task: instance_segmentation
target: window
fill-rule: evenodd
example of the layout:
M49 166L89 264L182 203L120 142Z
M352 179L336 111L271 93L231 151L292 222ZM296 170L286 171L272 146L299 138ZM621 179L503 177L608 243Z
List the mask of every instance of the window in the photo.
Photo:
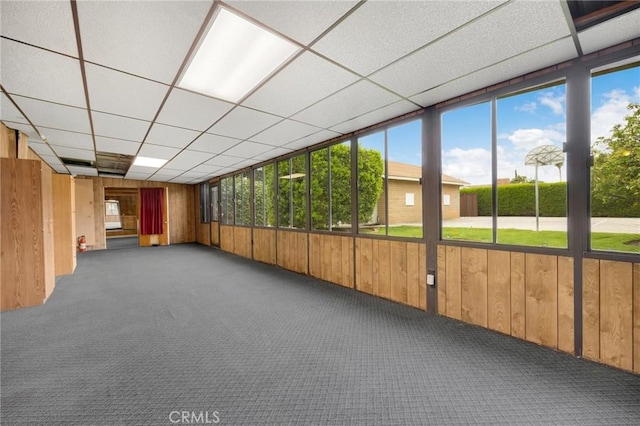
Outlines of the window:
M349 228L351 223L351 142L345 142L315 151L310 154L311 164L311 180L310 184L311 194L311 227L315 230L339 231Z
M307 201L306 192L306 157L304 154L289 159L278 162L278 212L279 218L278 223L279 227L290 228L305 229L307 220L306 213L306 205Z
M415 204L415 194L413 193L406 193L405 196L405 206L414 206Z
M567 248L567 207L566 157L563 151L563 144L566 140L565 83L552 83L543 88L531 89L497 99L497 190L497 243L533 246Z
M251 225L250 204L250 180L248 171L234 175L235 201L235 224L247 226Z
M422 120L415 120L407 123L391 127L358 139L358 206L359 233L369 233L402 237L423 238L422 197ZM408 193L413 194L413 201L409 200Z
M451 204L451 195L449 194L443 194L443 206L450 206Z
M491 102L486 102L453 110L442 114L441 138L442 142L442 170L441 183L442 199L449 202L442 205L442 239L488 242L493 242L492 207L492 161Z
M210 207L209 209L210 202L209 183L200 183L200 223L210 223Z
M271 227L275 226L275 167L273 163L254 169L254 222L256 227Z
M210 217L211 221L219 221L218 212L218 208L219 188L218 184L213 184L215 185L210 185L210 205L211 215Z
M596 70L592 73L591 86L591 146L593 157L593 166L591 170L591 226L590 245L592 250L615 252L640 253L640 143L637 130L640 123L640 90L638 77L640 73L640 58L636 57L625 63L612 65L602 70Z
M234 196L233 192L234 188L234 182L233 177L226 177L221 180L220 190L221 192L221 223L227 225L234 225Z

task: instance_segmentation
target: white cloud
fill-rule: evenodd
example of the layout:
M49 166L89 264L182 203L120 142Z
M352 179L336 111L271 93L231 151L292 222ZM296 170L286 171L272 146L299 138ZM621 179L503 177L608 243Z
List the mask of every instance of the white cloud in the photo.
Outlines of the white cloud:
M535 101L531 101L533 102L526 103L520 106L515 106L515 110L519 111L528 112L535 112L537 108L537 104Z
M513 144L516 149L528 151L538 146L545 145L557 145L560 143L564 142L565 138L564 133L558 131L552 128L546 129L533 128L529 129L518 129L506 138Z
M564 115L564 109L565 97L564 93L560 95L554 96L553 92L547 92L542 94L539 98L540 104L544 105L550 108L554 114L559 115Z
M442 160L443 165L442 169L443 173L463 180L475 185L491 183L491 151L482 148L462 149L458 148L454 148L444 152Z
M640 87L634 87L633 98L623 90L616 89L603 95L604 101L601 105L593 110L591 120L591 138L592 143L600 137L608 137L611 133L613 126L623 122L625 116L629 113L627 106L632 102L640 102Z

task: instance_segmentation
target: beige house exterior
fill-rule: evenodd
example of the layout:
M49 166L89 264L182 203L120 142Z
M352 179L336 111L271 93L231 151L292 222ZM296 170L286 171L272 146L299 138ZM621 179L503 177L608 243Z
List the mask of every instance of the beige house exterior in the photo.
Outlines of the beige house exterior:
M388 161L388 187L389 219L388 224L392 225L403 224L422 224L422 170L420 166L396 162ZM443 219L460 218L460 187L467 185L465 181L443 174L442 179L442 205ZM385 212L385 195L384 190L379 199L372 220L387 224Z

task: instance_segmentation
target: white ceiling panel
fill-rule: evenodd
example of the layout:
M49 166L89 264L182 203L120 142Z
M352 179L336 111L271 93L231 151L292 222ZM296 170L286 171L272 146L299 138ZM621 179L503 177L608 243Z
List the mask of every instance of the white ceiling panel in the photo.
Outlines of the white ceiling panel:
M13 96L14 100L26 115L36 127L42 126L51 128L84 133L91 133L88 115L86 109L73 107L17 96ZM46 135L45 132L40 131Z
M59 1L2 1L1 23L2 35L14 39L23 41L28 43L72 56L78 57L77 47L71 6L71 2ZM28 24L24 20L24 16L28 16Z
M209 173L205 172L202 172L190 170L180 175L180 177L187 178L192 178L190 179L199 178L205 176Z
M281 118L274 115L269 114L242 107L238 107L233 110L208 131L211 133L241 139L246 139L281 120Z
M141 144L138 142L134 142L125 140L109 138L98 136L96 136L96 145L97 151L101 152L116 153L128 155L135 155L137 152Z
M94 150L93 139L90 134L71 132L42 128L38 128L45 136L50 144L75 148L90 150Z
M156 121L160 123L196 130L204 131L233 107L233 104L214 99L177 88L174 88L168 98Z
M323 128L327 128L344 121L361 115L368 112L389 104L401 99L399 97L365 80L360 81L325 99L305 110L293 116L294 119Z
M237 170L247 167L251 166L257 163L257 161L252 159L248 159L250 160L244 160L237 163L232 166L233 168Z
M190 183L193 179L192 177L184 177L180 176L176 178L170 180L170 182L175 183L186 184Z
M230 5L246 13L274 29L298 41L303 44L307 44L316 38L338 19L356 5L358 1L333 1L329 2L323 1L301 1L226 1Z
M371 79L407 97L434 87L446 81L562 38L569 37L570 33L559 2L520 1L508 4L464 27L458 31L372 75Z
M600 49L636 38L640 36L640 9L637 9L587 29L578 34L579 41L584 53L588 54Z
M74 176L78 175L87 176L97 176L98 172L96 168L85 167L73 166L67 166L68 169L70 173Z
M285 120L252 137L251 140L275 146L282 146L296 139L318 132L321 128L307 124L292 120Z
M92 119L94 127L94 131L96 135L118 139L129 140L137 142L141 142L148 130L151 123L146 121L92 111Z
M340 135L339 133L329 130L323 130L316 133L299 139L287 144L284 148L295 150L308 147L317 143L323 142L336 137Z
M75 159L91 161L95 161L95 156L93 150L86 150L75 148L64 147L52 145L50 145L51 147L59 157L62 157Z
M477 72L444 84L431 90L417 95L411 98L415 102L426 107L471 92L480 88L499 83L534 70L536 66L542 68L577 57L577 53L572 39L566 38L486 68Z
M169 146L176 148L184 148L196 138L200 133L198 132L160 124L154 124L149 133L146 139L147 142L157 145Z
M68 170L63 166L55 165L51 167L58 173L61 174L69 174Z
M2 121L6 126L11 129L18 130L26 134L28 137L29 145L32 141L38 143L43 143L43 141L30 124L12 122L8 121ZM48 129L44 128L43 130L43 133Z
M126 179L139 180L145 180L150 177L153 173L143 173L133 172L129 171L125 176Z
M49 165L53 167L54 166L64 167L62 162L56 157L52 155L53 156L48 156L40 155L40 158L44 161Z
M168 86L95 65L87 64L86 71L89 96L92 110L116 114L144 120L153 120L168 90Z
M376 70L434 40L501 4L504 0L499 1L408 1L388 1L368 2L358 9L315 45L313 49L363 75L368 75Z
M150 167L131 165L127 172L127 173L131 173L142 174L150 175L156 172L158 169L154 167Z
M252 158L258 161L256 162L269 160L275 158L279 156L285 155L293 151L292 150L292 149L282 147L278 147L264 153L255 156Z
M344 122L332 127L331 129L339 133L349 133L381 122L387 119L399 116L419 109L416 105L410 102L402 100L386 106L382 108L363 115L359 117Z
M15 122L26 123L24 116L20 112L4 93L5 92L0 92L0 121L8 121Z
M248 158L254 155L258 154L263 153L273 148L272 146L248 141L245 141L237 145L224 152L225 155L229 155L239 157Z
M224 167L230 166L242 161L242 158L228 156L226 155L217 155L206 162L206 164Z
M277 74L254 94L249 97L243 104L264 111L269 111L287 117L354 82L359 78L355 75L329 62L310 52L306 52Z
M159 172L149 177L147 180L152 181L160 181L165 182L177 176L182 172L177 172L177 174L160 174Z
M205 154L201 152L194 151L184 150L175 157L170 161L163 166L169 169L190 169L210 159L213 156L210 154Z
M83 1L78 3L78 10L84 55L86 60L98 63L144 77L168 83L173 81L211 6L212 1L112 2L95 2Z
M52 150L50 146L48 144L42 143L33 142L30 140L28 144L29 147L40 156L55 156L55 154Z
M201 135L198 139L193 142L188 146L189 150L198 151L215 154L220 153L233 146L241 142L241 140L222 136L205 133Z
M154 145L152 144L146 143L142 145L138 154L140 156L153 158L164 159L168 160L172 158L181 151L180 149L163 146Z
M2 53L2 85L8 93L21 95L63 104L86 108L86 103L79 61L65 56L8 40L3 38L0 42L0 49Z
M195 167L191 169L192 171L205 173L206 174L213 173L219 171L222 167L220 166L216 166L207 164L203 164Z

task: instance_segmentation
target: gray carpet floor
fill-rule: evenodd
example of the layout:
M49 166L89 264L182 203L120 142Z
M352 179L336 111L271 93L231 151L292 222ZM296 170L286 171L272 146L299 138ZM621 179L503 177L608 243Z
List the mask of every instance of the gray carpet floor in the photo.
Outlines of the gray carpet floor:
M138 240L138 236L116 237L106 238L106 245L107 249L117 249L137 247L139 246Z
M80 253L75 274L58 279L56 290L45 305L1 314L1 424L82 425L137 425L186 424L181 413L186 412L189 423L256 425L282 424L299 425L515 424L604 425L640 425L640 377L576 358L489 331L362 294L357 292L195 244Z

